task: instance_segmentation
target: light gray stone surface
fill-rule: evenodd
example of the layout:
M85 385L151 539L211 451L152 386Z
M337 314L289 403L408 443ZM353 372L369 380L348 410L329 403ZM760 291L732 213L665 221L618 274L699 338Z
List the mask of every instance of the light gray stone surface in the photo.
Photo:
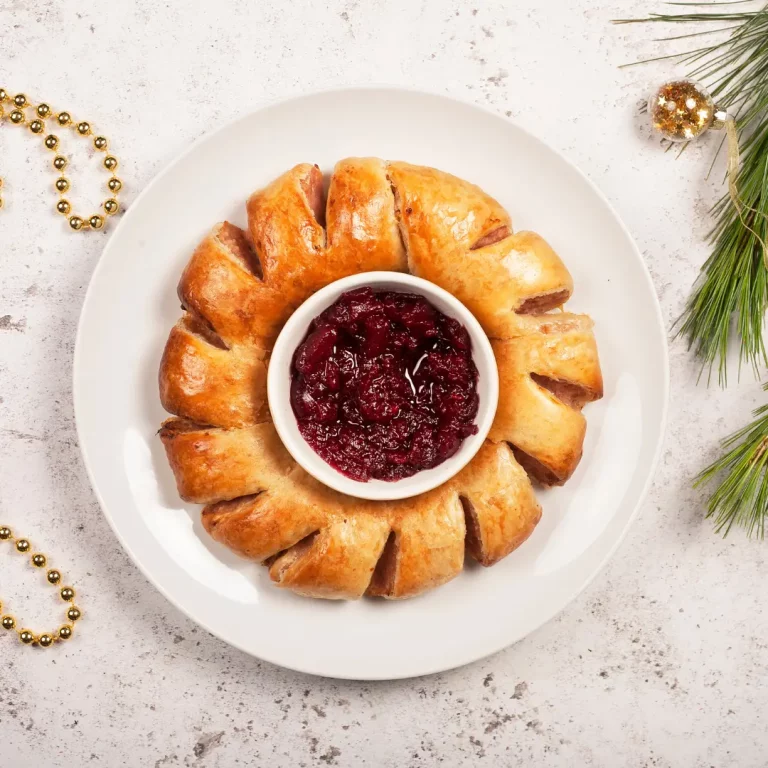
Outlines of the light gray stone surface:
M698 369L681 343L673 344L670 424L661 465L641 516L615 557L586 592L555 620L512 648L465 668L423 679L377 684L335 682L295 674L246 657L195 627L150 586L122 551L98 508L79 457L71 400L71 365L78 314L87 284L108 234L71 234L53 214L52 176L38 141L4 123L0 128L0 175L6 177L6 206L0 218L0 516L50 553L77 585L86 615L76 641L47 653L26 651L8 636L0 637L0 767L39 766L419 766L424 765L765 766L768 630L765 603L766 546L736 533L723 542L702 515L703 493L691 491L691 476L716 454L716 441L742 423L764 396L749 373L726 392L696 384ZM108 135L121 164L128 205L161 167L201 134L269 100L339 84L383 82L433 89L484 104L516 120L568 155L601 187L634 233L652 274L670 328L707 253L708 205L722 191L705 179L714 139L676 159L663 153L635 115L636 102L671 65L621 70L618 65L660 50L646 41L660 30L609 25L612 17L648 13L655 5L641 0L571 0L459 3L455 0L312 2L225 0L211 2L0 0L0 83L87 118ZM1 560L0 592L35 627L60 609L17 562ZM103 177L83 171L82 153L71 198L99 203Z

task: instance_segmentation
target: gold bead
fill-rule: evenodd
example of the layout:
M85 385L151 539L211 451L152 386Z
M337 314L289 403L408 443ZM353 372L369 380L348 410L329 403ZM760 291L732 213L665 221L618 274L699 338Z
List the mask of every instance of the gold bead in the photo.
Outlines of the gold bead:
M109 215L113 215L117 213L119 209L119 206L117 201L113 199L107 199L103 205L104 209Z
M9 98L6 89L0 87L0 102L2 102Z
M67 165L67 159L62 156L56 156L53 161L53 165L55 169L61 171L65 169Z
M107 185L110 191L116 193L122 188L122 184L121 180L115 177L113 177L108 181Z
M73 628L68 625L63 625L58 631L58 635L61 640L67 640L71 638L73 634Z
M70 212L71 208L70 204L67 200L63 199L57 203L56 208L59 213L66 215Z
M2 526L0 529L0 540L7 540L12 537L12 533L11 529L6 526Z
M46 137L44 141L45 146L50 150L54 150L57 148L59 141L58 137L52 134Z
M67 617L70 621L74 622L80 619L82 615L80 609L75 606L71 606L67 612Z
M79 134L84 136L89 135L91 131L91 127L89 123L85 121L83 121L77 124L77 130Z
M60 112L57 116L57 120L60 126L68 126L71 122L71 116L68 112L64 111L65 112Z
M82 229L84 223L81 217L75 216L71 216L69 219L69 224L72 230L78 231Z
M108 142L106 138L102 136L96 136L93 141L95 149L102 151L106 150Z
M0 624L4 629L9 631L14 629L16 624L15 620L12 616L8 615L4 615L0 620Z
M41 133L44 129L44 125L42 121L36 119L29 124L29 128L32 133L37 134Z
M31 557L31 562L34 567L41 568L45 566L47 562L46 556L40 553L36 553Z
M60 592L61 596L61 599L67 602L72 601L75 596L75 590L70 587L63 587Z
M55 182L55 187L59 192L64 193L69 189L70 185L69 181L64 177L59 177Z
M94 215L89 218L89 224L92 229L97 230L101 229L104 224L104 220L102 216L98 215Z
M44 648L50 647L53 644L54 640L52 636L46 633L41 635L38 640L39 645Z
M9 118L13 124L22 124L25 120L25 116L20 110L14 110L10 113Z
M107 170L114 171L118 166L118 160L114 156L108 155L104 160L103 164Z
M53 569L48 571L47 575L47 579L50 584L55 585L59 583L61 579L61 573L57 570Z
M44 103L40 103L36 109L37 113L40 118L47 118L51 113L50 106Z
M24 94L20 93L15 96L13 100L14 104L19 108L24 108L27 104L27 99Z
M18 552L23 553L28 552L31 546L28 540L24 539L20 539L16 541L16 548Z
M31 631L27 630L22 630L19 634L19 638L22 643L28 645L34 643L36 639L34 635Z

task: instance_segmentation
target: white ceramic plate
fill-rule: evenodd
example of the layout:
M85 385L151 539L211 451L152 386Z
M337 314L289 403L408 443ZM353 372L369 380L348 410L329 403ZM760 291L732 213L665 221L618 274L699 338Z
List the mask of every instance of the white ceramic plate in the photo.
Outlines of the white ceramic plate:
M632 239L604 197L574 166L540 141L501 116L441 96L374 87L321 93L273 105L240 119L197 143L149 185L123 218L109 242L91 280L79 326L74 365L74 397L79 438L88 472L106 517L132 559L171 602L212 633L254 656L297 670L333 677L379 679L422 675L468 663L511 644L553 617L588 584L625 535L649 484L661 445L668 395L668 365L664 329L651 280ZM540 493L544 517L530 539L508 558L489 570L469 565L455 581L422 597L401 602L375 600L341 603L305 599L273 587L263 567L239 559L206 536L199 521L199 507L180 503L156 430L165 415L157 399L157 369L167 333L180 314L175 287L192 249L213 223L226 218L244 226L244 201L249 194L298 162L312 161L328 172L341 157L371 155L434 166L479 184L509 209L516 229L536 229L562 254L577 287L568 308L593 315L605 381L605 399L586 408L588 428L583 461L566 487Z

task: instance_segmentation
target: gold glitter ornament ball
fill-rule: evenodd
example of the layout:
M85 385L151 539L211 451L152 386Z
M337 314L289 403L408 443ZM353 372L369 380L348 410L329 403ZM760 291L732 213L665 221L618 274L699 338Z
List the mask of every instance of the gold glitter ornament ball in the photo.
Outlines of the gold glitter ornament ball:
M678 79L664 83L651 94L648 104L648 112L654 129L671 141L689 141L696 138L706 131L713 123L717 109L710 94L701 84L689 79Z

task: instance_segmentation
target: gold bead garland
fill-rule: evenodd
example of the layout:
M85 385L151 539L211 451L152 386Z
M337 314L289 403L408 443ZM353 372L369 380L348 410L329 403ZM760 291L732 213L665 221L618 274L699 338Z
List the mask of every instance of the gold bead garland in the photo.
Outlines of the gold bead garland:
M3 605L0 601L0 628L7 631L16 631L20 642L25 645L34 645L44 648L48 648L56 642L69 640L73 634L73 624L82 617L82 612L74 603L76 593L72 587L66 586L61 588L59 593L61 600L68 604L66 615L68 623L62 625L55 631L38 635L26 628L18 629L16 620L13 616L2 611ZM20 553L25 554L31 550L31 544L27 539L14 537L10 528L6 526L0 526L0 542L13 542L15 550ZM47 564L47 557L41 553L34 553L30 559L31 565L36 568L44 568ZM46 574L47 582L56 587L61 581L62 577L60 571L51 568Z
M23 93L12 97L6 89L0 87L0 124L6 119L12 124L22 126L27 123L26 110L34 110L34 117L27 125L32 134L44 136L43 143L48 150L58 152L52 163L57 172L63 172L67 165L67 159L59 153L60 140L58 136L46 131L45 119L52 118L60 128L72 127L78 136L85 137L93 136L92 125L86 121L75 122L70 113L63 111L55 113L47 103L41 103L34 107ZM57 213L67 216L69 225L73 231L92 230L102 230L107 218L116 214L120 209L116 197L122 186L121 180L113 175L118 166L118 160L109 153L103 160L103 167L109 172L111 177L106 183L111 195L102 205L105 215L95 214L85 217L72 214L71 203L62 196L71 188L70 180L64 176L60 176L54 183L55 189L61 196L56 205ZM96 135L92 140L94 148L99 152L108 152L108 139L102 135ZM0 210L3 206L2 189L4 181L0 177Z

